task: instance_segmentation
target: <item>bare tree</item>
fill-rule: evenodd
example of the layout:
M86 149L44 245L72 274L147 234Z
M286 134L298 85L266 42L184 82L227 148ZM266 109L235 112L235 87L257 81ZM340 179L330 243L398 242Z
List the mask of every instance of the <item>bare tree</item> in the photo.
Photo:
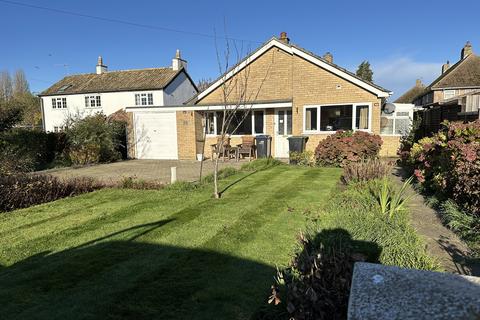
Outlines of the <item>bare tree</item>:
M13 91L12 80L10 74L7 70L4 70L0 72L0 101L4 102L10 100L12 97Z
M18 69L20 70L16 70L14 77L13 86L13 95L18 96L30 93L29 85L24 72L22 69Z
M225 36L225 48L223 54L221 54L215 37L216 55L221 82L221 110L217 112L217 118L220 113L221 120L219 129L217 120L218 150L224 150L226 137L230 134L234 134L246 118L250 116L252 107L261 91L263 85L266 80L273 62L274 54L271 62L260 79L255 79L255 85L249 86L251 79L251 68L249 64L230 78L228 78L228 72L231 68L231 63L232 49L235 56L235 63L233 69L238 68L241 60L243 49L243 44L239 49L234 41ZM218 153L214 163L213 181L214 187L214 198L221 198L218 183L218 170L220 157Z
M201 78L197 83L197 89L201 92L208 88L211 84L213 82L211 78Z

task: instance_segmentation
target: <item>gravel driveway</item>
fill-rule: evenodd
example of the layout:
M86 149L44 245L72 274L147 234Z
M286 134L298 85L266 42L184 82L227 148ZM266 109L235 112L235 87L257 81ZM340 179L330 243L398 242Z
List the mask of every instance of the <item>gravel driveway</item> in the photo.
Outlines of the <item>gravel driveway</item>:
M125 177L135 177L139 179L160 181L165 183L170 182L171 167L177 167L177 179L183 181L193 181L198 179L199 174L200 162L187 160L130 160L107 164L103 164L76 168L61 168L42 171L41 173L51 174L60 178L85 177L91 177L106 182L116 182ZM203 176L213 172L213 166L214 162L208 160L203 162ZM220 168L231 166L238 168L245 162L225 161L227 162L220 162Z

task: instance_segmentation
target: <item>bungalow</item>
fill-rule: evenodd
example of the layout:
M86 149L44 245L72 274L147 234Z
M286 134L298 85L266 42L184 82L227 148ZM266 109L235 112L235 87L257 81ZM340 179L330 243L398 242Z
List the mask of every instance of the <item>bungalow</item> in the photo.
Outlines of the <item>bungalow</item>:
M233 127L237 128L231 137L231 145L239 144L243 135L269 134L272 138L272 155L279 158L288 157L288 136L299 135L309 137L306 146L307 150L314 150L319 141L338 130L361 130L381 135L381 119L382 107L392 93L388 90L362 79L333 63L333 56L329 53L321 57L290 43L286 33L282 33L279 38L273 37L241 61L186 104L177 106L126 108L130 115L131 123L130 148L129 152L132 157L142 158L144 148L151 148L150 143L137 134L152 123L159 123L156 119L167 113L176 118L176 140L170 141L177 146L177 159L195 159L197 154L202 153L202 147L216 143L219 132L219 125L225 102L223 91L224 84L229 84L228 104L233 104L240 99L239 94L252 98L246 100L239 112L249 112L238 117L239 121ZM394 156L399 145L400 135L392 132L381 136L384 142L381 152L382 156ZM248 80L247 88L244 93L237 87ZM203 138L206 125L206 142ZM148 124L142 119L148 119ZM205 149L205 154L210 153Z

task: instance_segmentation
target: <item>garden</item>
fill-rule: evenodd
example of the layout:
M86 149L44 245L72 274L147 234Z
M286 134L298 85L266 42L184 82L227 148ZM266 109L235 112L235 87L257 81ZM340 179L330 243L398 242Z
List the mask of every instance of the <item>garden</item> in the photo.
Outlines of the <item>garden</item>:
M103 186L92 180L60 181L53 178L34 175L18 179L18 175L10 176L13 180L2 186L7 195L0 216L0 240L5 244L0 254L0 299L2 315L6 318L83 318L130 318L209 319L219 317L234 319L318 319L345 318L354 261L366 261L429 270L440 270L439 264L425 251L425 244L410 225L405 186L397 187L390 179L392 164L377 159L382 139L366 133L338 132L319 144L315 153L300 154L297 167L272 160L257 160L246 164L239 170L231 168L219 172L222 199L212 199L212 176L207 176L199 182L164 185L127 178L118 185ZM19 202L24 209L17 210Z

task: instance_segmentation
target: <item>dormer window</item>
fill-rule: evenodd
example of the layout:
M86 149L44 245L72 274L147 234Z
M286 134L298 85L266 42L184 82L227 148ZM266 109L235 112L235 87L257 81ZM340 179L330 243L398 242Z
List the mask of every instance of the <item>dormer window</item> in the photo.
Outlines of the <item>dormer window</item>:
M99 95L88 95L90 96L85 96L85 106L86 108L90 108L101 107L101 96Z
M137 93L139 94L135 94L135 105L138 106L149 106L153 105L153 93Z

